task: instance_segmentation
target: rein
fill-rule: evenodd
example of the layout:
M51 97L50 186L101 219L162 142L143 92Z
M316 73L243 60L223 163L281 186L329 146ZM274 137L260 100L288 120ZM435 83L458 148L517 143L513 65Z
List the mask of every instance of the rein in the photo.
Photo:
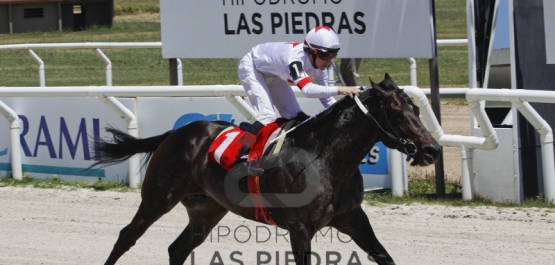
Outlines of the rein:
M385 130L378 122L369 112L356 95L354 99L357 105L367 117L374 121L374 122L382 132L384 132L388 137L394 141L398 142L404 146L405 152L408 155L414 155L417 151L416 145L412 141L398 136L393 129L387 115L384 116L389 127L395 134L393 134ZM386 102L400 89L398 88L388 92L385 96L380 102L380 105L382 110L382 114L386 114L385 106ZM270 144L278 140L294 130L299 126L310 120L318 115L318 114L312 116L306 120L290 129L281 134L270 142Z
M417 151L416 145L412 141L398 136L393 129L386 114L385 118L390 129L392 129L393 133L391 133L384 129L372 115L368 110L362 103L358 97L359 96L355 96L354 99L357 105L366 116L373 120L380 130L388 136L391 140L398 142L403 146L405 151L407 155L414 155ZM380 107L382 110L382 115L386 113L385 104L394 93L396 93L399 88L396 88L385 95L384 99L380 101Z

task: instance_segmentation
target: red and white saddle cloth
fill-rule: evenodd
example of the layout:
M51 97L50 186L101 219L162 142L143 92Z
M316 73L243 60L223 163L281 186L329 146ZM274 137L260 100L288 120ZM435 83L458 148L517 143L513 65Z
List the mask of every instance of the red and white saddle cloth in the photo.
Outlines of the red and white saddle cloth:
M214 141L209 148L208 155L208 162L215 162L222 166L225 170L229 171L232 168L236 161L242 148L242 144L237 140L245 137L245 135L249 133L245 131L238 127L229 127L223 131Z
M287 122L289 120L280 118L261 129L255 139L251 134L238 127L230 127L221 132L213 142L209 148L208 155L208 162L215 162L222 166L224 169L229 171L234 165L242 149L242 144L246 144L252 146L249 152L248 161L254 160L261 157L271 136L280 128L280 126Z
M256 139L249 133L238 127L231 127L223 131L214 141L209 148L208 155L208 161L220 164L224 169L229 171L234 165L241 151L243 142L251 146L247 161L249 162L257 159L261 157L271 136L274 138L281 126L289 120L281 118L267 125L259 131ZM248 176L248 188L255 207L255 219L264 221L268 224L276 226L276 224L271 217L271 212L267 210L262 201L258 176Z

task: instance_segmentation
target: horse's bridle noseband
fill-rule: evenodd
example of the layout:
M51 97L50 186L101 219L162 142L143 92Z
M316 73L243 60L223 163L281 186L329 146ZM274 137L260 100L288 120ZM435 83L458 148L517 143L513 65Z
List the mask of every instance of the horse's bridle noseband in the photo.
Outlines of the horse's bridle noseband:
M359 108L362 110L365 115L375 122L379 129L383 132L390 138L394 141L399 142L404 148L406 155L413 155L417 152L417 148L413 141L403 138L399 137L391 125L387 115L385 115L385 118L389 127L392 131L392 133L385 130L371 114L362 103L359 98L355 94L354 99ZM380 106L382 109L382 115L386 113L385 106L386 102L400 89L396 87L396 89L389 91L385 96L380 102Z

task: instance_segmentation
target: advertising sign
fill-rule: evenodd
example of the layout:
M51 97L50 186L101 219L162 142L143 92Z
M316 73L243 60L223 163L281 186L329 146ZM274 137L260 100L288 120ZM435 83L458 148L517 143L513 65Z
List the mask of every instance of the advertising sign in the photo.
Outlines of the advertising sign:
M275 0L225 0L217 1L195 0L160 0L161 14L162 52L164 58L241 58L254 46L260 43L279 41L289 41L302 42L306 33L315 26L324 25L332 27L338 34L342 45L339 57L378 58L433 58L434 38L431 0Z
M128 169L126 164L93 170L87 170L95 161L92 145L95 138L105 137L104 127L111 126L122 129L126 128L125 122L97 98L1 98L2 102L11 107L18 115L22 122L21 134L20 136L23 172L35 177L59 177L66 180L85 181L95 181L100 178L108 181L127 182ZM9 124L6 119L0 119L0 175L5 176L11 169L9 145L10 141ZM120 99L123 105L130 109L134 109L134 101L130 99Z

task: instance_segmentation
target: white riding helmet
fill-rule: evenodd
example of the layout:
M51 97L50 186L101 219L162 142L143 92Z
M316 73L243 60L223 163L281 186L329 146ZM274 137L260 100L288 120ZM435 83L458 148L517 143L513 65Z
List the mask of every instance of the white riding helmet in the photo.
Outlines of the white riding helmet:
M330 27L326 26L317 26L309 31L306 36L304 42L304 47L322 52L326 52L337 53L341 46L339 39L336 33Z

